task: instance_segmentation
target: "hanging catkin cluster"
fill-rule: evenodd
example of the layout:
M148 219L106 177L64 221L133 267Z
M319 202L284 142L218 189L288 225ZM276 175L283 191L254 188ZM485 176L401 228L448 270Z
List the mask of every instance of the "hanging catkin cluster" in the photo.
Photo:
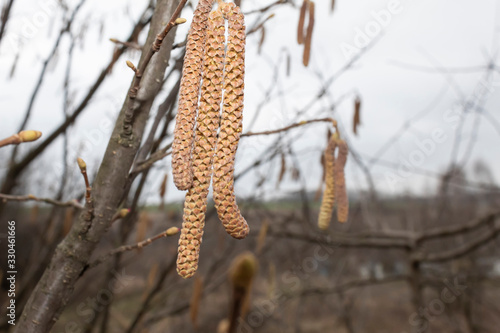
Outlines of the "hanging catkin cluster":
M183 225L179 242L177 266L178 273L184 277L191 277L197 269L199 253L205 221L206 206L212 171L212 160L216 141L222 90L221 84L223 67L224 43L224 20L219 10L211 13L208 22L204 64L203 65L203 83L201 89L200 102L196 130L196 138L194 145L192 166L194 171L193 183L186 195L184 208Z
M325 179L326 187L321 204L318 222L318 227L323 230L327 230L330 224L331 219L335 204L337 202L337 218L339 222L346 222L348 218L348 199L345 182L345 177L344 170L347 159L348 151L348 147L346 143L338 137L338 132L331 136L324 154L325 168Z
M196 50L203 50L203 54L198 56L202 58L202 64L196 78L192 70L183 70L183 78L181 84L181 95L178 112L186 114L176 117L181 124L176 124L173 154L174 181L179 189L188 189L185 200L182 229L178 247L177 272L184 278L191 277L197 270L200 247L202 239L210 183L213 175L214 199L218 214L227 232L232 236L239 239L243 238L250 232L247 223L241 215L235 200L233 179L234 159L242 126L245 34L244 18L239 9L232 3L227 4L220 2L218 9L208 14L212 1L201 1L196 11L200 17L196 18L196 34L191 31L188 38L198 38ZM225 18L228 22L228 40L225 46ZM181 105L182 93L188 97L182 110ZM200 5L210 7L208 11L199 9ZM198 92L199 82L203 78L200 92ZM220 111L221 101L223 106L222 115ZM205 31L201 31L197 29L204 26ZM192 80L196 80L197 87Z
M175 133L174 140L172 144L172 162L174 183L179 190L186 190L190 188L192 184L193 176L191 158L194 135L194 129L202 71L202 67L206 37L207 21L214 0L200 0L194 14L187 41L179 95L178 110L176 118Z

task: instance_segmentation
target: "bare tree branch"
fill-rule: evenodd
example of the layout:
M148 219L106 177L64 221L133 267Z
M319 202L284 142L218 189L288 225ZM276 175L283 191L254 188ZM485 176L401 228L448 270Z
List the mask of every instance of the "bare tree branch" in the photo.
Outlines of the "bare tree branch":
M95 180L92 193L94 206L92 210L85 209L74 224L70 232L57 248L46 270L31 295L15 328L15 332L27 332L40 333L49 331L68 302L74 289L74 285L81 275L98 243L110 226L112 218L116 211L123 195L125 183L139 147L150 109L159 90L169 59L174 36L170 33L167 37L168 42L159 50L159 55L151 60L142 78L143 84L138 92L138 98L144 101L136 113L136 118L132 126L132 134L124 139L122 134L124 117L132 101L127 96L122 109ZM156 34L164 28L164 22L169 21L174 13L178 2L159 0L156 5L145 48L143 52L143 59L156 38Z
M1 198L4 202L9 201L17 201L21 202L32 201L42 202L57 206L64 207L74 207L79 209L83 209L84 207L76 201L72 200L72 201L63 202L55 200L48 198L40 198L33 195L18 196L14 195L0 194L0 200Z
M1 189L0 193L10 194L16 185L17 179L28 166L35 159L62 134L66 131L66 130L78 117L86 108L93 97L103 83L116 62L126 50L126 47L119 47L114 52L108 64L102 71L81 102L75 109L72 114L67 117L64 122L60 125L50 134L49 134L41 144L32 150L17 163L14 165L10 166ZM141 18L134 27L128 39L130 41L135 40L138 35L149 22L151 18L147 14L150 8L148 7L141 16ZM3 207L0 203L0 212Z
M35 101L42 86L48 66L51 61L56 54L63 36L67 33L69 33L76 16L83 4L84 4L85 0L81 0L78 4L73 11L71 15L67 20L65 26L61 29L57 38L48 57L44 60L41 71L34 89L31 95L25 114L18 131L24 130L27 123L30 117ZM15 163L16 156L18 151L16 146L12 151L11 160L11 164Z
M134 250L143 248L151 244L155 241L164 238L175 235L181 230L177 227L173 227L166 230L158 234L138 243L130 245L125 245L115 249L104 255L94 261L90 263L86 269L91 269L108 260L115 255L121 253Z
M6 29L7 23L10 17L10 13L14 2L14 0L9 0L8 2L2 9L0 20L0 43L6 31Z
M332 123L335 128L337 124L337 122L332 118L320 118L322 119L305 120L285 127L280 129L267 131L257 132L251 132L243 133L240 137L245 137L263 135L277 134L278 133L287 131L294 128L313 123L322 122L328 122Z

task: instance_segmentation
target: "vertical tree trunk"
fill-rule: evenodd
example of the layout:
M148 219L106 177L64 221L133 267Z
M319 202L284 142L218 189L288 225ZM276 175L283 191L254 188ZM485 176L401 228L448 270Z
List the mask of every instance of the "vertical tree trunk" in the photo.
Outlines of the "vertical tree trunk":
M86 207L70 232L57 248L48 266L29 299L19 320L15 327L15 332L22 333L29 333L49 332L69 300L77 281L83 272L92 253L104 234L110 227L112 217L116 211L124 194L126 182L135 156L139 148L150 109L155 97L159 91L170 56L170 53L176 30L172 30L165 40L161 49L152 59L143 75L141 87L135 100L130 100L127 96L110 139L96 178L93 183L92 198L93 207ZM158 0L152 20L148 37L143 50L143 57L154 41L157 34L169 20L180 1ZM130 103L134 103L135 118L131 133L124 133L123 128L124 115Z

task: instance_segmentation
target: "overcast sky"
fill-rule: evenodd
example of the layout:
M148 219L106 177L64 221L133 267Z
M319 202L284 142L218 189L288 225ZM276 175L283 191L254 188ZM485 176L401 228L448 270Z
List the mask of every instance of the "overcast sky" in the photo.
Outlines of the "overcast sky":
M257 55L258 33L249 36L247 41L244 128L248 129L257 108L268 90L272 88L271 99L262 109L253 131L279 128L294 122L296 112L312 101L326 81L332 77L368 42L374 45L348 71L338 76L329 88L329 94L316 102L299 120L333 116L341 122L344 136L372 171L378 190L387 193L422 192L436 187L436 178L421 172L442 173L450 162L456 129L466 101L480 102L468 109L462 129L462 143L458 152L458 161L466 160L467 171L471 174L475 161L481 160L490 166L496 179L500 179L499 154L496 143L500 141L500 134L494 124L500 123L497 107L500 102L500 76L494 71L488 71L487 65L497 58L499 43L499 2L494 0L473 1L469 0L416 1L400 0L337 0L335 11L330 13L330 0L317 0L311 59L308 69L302 66L302 47L296 44L298 8L290 5L275 7L274 17L265 23L266 37L261 54ZM4 137L16 131L24 114L43 61L50 51L60 25L61 10L54 7L52 0L15 2L6 40L0 46L0 92L1 132ZM86 23L85 38L76 50L71 77L71 88L75 106L108 60L113 47L108 38L124 39L148 1L87 0L77 18L75 33ZM115 66L112 74L71 131L70 159L82 153L82 142L91 142L92 149L85 150L82 157L96 167L102 155L114 121L132 77L130 71L124 64L125 58L137 62L139 54L132 51ZM62 118L62 79L66 67L69 38L63 38L60 49L37 99L28 127L48 134ZM290 133L290 137L297 136L292 147L300 156L304 179L310 189L317 189L321 174L319 157L326 143L326 124L318 124ZM254 157L273 140L269 137L244 139L238 152L237 172L253 161ZM366 180L351 155L347 168L349 190L367 188ZM362 98L362 125L357 136L352 135L351 124L355 94ZM261 176L251 172L237 184L237 194L244 195L251 194ZM170 159L160 162L150 187L151 193L156 193L163 172L170 172ZM243 13L273 3L274 0L242 0ZM43 166L60 159L61 141L44 155ZM418 115L410 128L395 140L395 135L405 123ZM168 199L182 199L182 194L171 183ZM21 53L13 79L7 78L19 49ZM263 167L259 173L278 173L279 163L275 163L271 168ZM292 190L299 187L287 177L282 190ZM291 56L291 74L286 76L285 55ZM252 26L258 17L256 13L246 16L247 26ZM188 25L184 25L176 34L179 41L184 38ZM268 182L267 193L275 190L275 180ZM378 163L372 164L368 160L377 154L381 155ZM186 10L183 16L191 22L191 10ZM56 170L47 166L47 180ZM21 49L15 37L24 35ZM277 83L273 81L276 65L278 69ZM333 100L337 106L333 112L329 107ZM66 1L73 7L77 1Z

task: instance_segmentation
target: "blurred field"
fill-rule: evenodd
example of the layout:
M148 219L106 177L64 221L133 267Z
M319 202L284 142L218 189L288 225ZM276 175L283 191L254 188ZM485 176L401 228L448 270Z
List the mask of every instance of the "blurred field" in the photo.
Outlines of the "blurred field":
M121 258L120 269L112 274L119 284L110 284L105 275L112 270L112 260L89 270L76 285L75 296L56 324L53 332L68 332L75 325L75 332L85 332L85 328L100 312L105 304L111 304L109 315L109 333L125 332L140 311L144 312L133 332L215 332L220 321L228 317L231 292L227 274L230 261L239 253L248 250L257 254L259 270L251 296L251 305L240 332L395 332L476 332L495 332L500 323L498 319L500 288L496 242L482 246L464 257L440 263L423 264L420 268L422 310L428 315L416 315L410 281L412 268L405 251L397 248L369 248L322 244L314 225L318 203L312 202L306 210L301 201L241 205L251 227L251 235L241 242L226 235L217 217L210 208L202 249L198 276L203 279L204 289L196 326L191 321L189 311L194 279L182 280L175 272L177 236L156 241L143 249L126 252ZM432 229L431 221L438 212L435 200L407 199L403 200L385 200L378 204L378 209L371 208L370 221L363 216L363 207L355 200L351 207L351 221L344 225L333 223L331 236L369 234L371 230L406 230L410 224ZM181 206L173 204L161 211L156 207L145 208L126 244L138 242L137 233L147 238L181 222ZM464 224L484 209L482 200L458 198L451 215L443 221ZM480 229L467 234L427 242L424 247L427 252L451 249L480 234ZM40 236L48 231L37 230L37 221L29 223L30 211L19 215L19 239L22 244L34 243L29 238ZM440 308L439 300L446 283L455 279L467 287L454 301ZM114 225L92 258L97 258L117 246L118 229ZM24 245L19 251L20 263L24 262L36 250ZM264 223L270 227L267 233L258 253L259 234ZM288 234L318 237L316 242L284 236ZM42 219L48 211L40 210L38 218ZM328 258L318 260L317 253ZM144 301L149 298L148 305L143 309Z

